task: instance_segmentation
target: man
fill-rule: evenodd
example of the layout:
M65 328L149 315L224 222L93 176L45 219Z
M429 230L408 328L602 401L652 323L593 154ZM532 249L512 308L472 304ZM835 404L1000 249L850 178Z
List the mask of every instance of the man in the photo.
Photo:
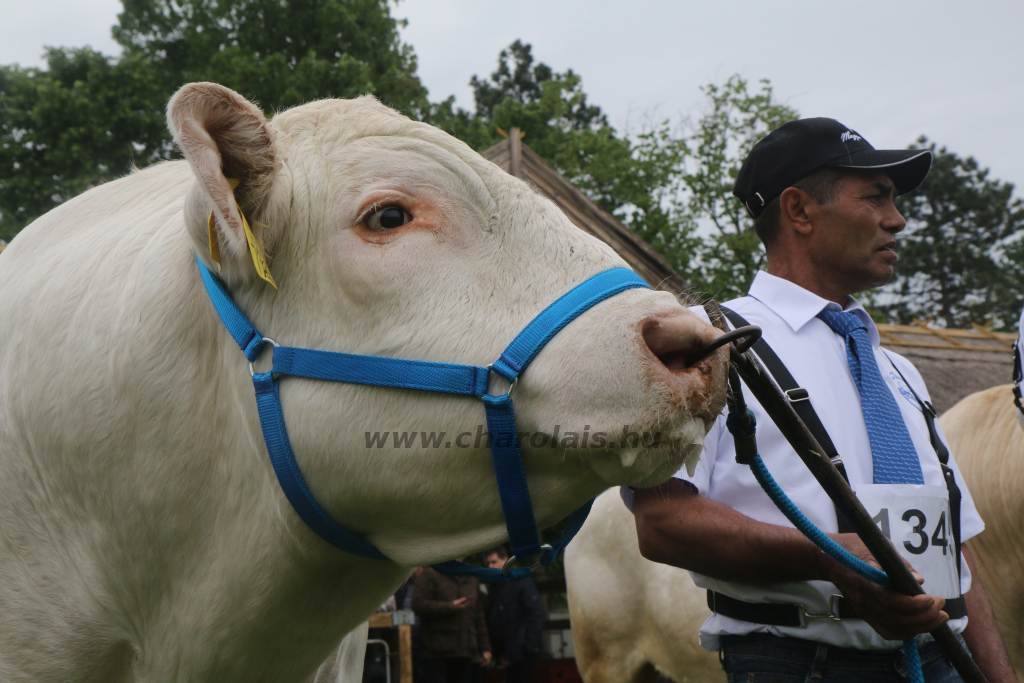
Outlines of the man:
M429 567L422 567L416 574L413 585L412 607L419 623L419 633L422 649L422 666L416 677L426 683L472 683L477 660L484 666L489 664L492 656L484 612L480 601L479 582L475 577L445 575Z
M726 305L764 331L764 338L797 383L790 400L808 399L843 461L848 480L871 513L924 580L925 596L904 596L878 586L826 556L792 527L760 488L747 466L736 463L734 443L721 417L708 433L703 456L694 473L681 472L668 485L635 492L634 508L641 551L647 558L692 570L697 585L707 588L714 613L701 627L701 645L719 650L730 681L822 680L827 681L899 681L905 665L898 651L901 640L923 634L946 622L964 638L989 681L1015 681L982 586L972 574L968 546L963 547L963 563L956 558L947 488L920 403L929 399L921 377L908 361L879 347L877 328L852 294L887 282L893 275L897 257L897 234L906 224L893 199L923 182L932 161L929 151L875 150L862 136L831 118L790 121L754 145L737 176L734 192L752 216L767 253L767 269L756 276L748 295ZM815 524L859 557L872 558L855 534L841 531L833 505L748 390L743 393L756 417L758 451L782 488ZM950 465L962 493L959 536L966 542L985 528L954 464ZM960 681L931 640L920 638L927 681Z
M525 577L520 579L489 584L487 588L486 615L495 665L505 669L504 683L528 683L534 680L533 668L542 649L543 629L546 614L538 589L532 577ZM508 553L501 547L487 553L484 558L486 566L497 570L504 567L508 559Z

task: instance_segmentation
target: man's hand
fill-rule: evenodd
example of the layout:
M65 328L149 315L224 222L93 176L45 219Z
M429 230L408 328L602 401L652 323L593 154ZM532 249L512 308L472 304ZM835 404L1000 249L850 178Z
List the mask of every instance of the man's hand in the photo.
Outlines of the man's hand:
M484 650L481 655L481 662L482 666L486 667L490 665L492 661L492 652L488 650Z
M451 604L453 608L458 610L465 609L469 604L469 598L465 597L460 597L454 600L453 600Z
M822 571L840 590L857 615L864 619L883 637L893 640L902 640L931 631L948 621L949 615L942 610L945 603L944 598L927 594L908 596L883 587L868 579L827 555L822 554ZM862 560L876 567L877 563L863 542L854 534L832 534L833 538L850 552ZM923 578L907 563L918 582L923 584Z

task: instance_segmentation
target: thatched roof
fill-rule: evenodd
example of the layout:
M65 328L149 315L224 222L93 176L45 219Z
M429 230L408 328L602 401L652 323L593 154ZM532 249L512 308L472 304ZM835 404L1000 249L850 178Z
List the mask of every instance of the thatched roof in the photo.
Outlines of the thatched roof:
M678 294L686 288L684 281L652 247L618 220L587 197L535 152L522 142L518 129L512 129L507 139L482 152L483 156L511 174L524 180L553 201L574 224L609 245L627 261L629 265L653 285Z
M1010 347L1015 336L1007 333L996 333L980 328L969 330L941 329L922 326L883 325L878 326L884 345L911 360L924 376L936 408L942 413L970 393L1010 381L1012 366ZM483 155L511 174L524 180L553 201L575 225L610 245L638 272L654 285L676 293L687 289L684 281L653 248L614 217L599 207L525 144L516 128L512 130L507 139L485 150Z
M968 394L1011 381L1012 367L1011 347L1016 335L1010 333L994 332L984 328L964 329L933 328L921 325L910 326L881 324L879 328L883 345L911 360L924 377L936 409L942 413Z

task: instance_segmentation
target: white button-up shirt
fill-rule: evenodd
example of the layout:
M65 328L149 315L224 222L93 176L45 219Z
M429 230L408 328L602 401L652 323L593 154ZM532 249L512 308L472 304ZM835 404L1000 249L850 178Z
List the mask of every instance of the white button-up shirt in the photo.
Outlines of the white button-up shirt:
M801 387L807 389L813 407L843 460L852 487L871 483L873 477L870 445L860 406L859 394L848 368L845 341L815 316L833 303L785 279L760 272L751 286L749 295L725 304L750 322L761 327L766 340ZM722 415L708 433L703 453L692 477L683 469L675 476L694 485L701 493L761 522L793 527L759 486L748 466L736 463L734 443ZM757 447L766 466L781 487L811 521L826 532L838 531L834 505L749 390L745 388L744 395L757 420ZM939 461L930 442L927 426L916 400L894 368L894 364L923 400L930 400L922 378L909 361L880 347L878 329L860 304L853 303L847 308L864 319L872 340L877 363L899 407L919 457L925 484L945 487ZM900 643L883 639L861 620L811 620L806 627L781 627L750 623L714 614L701 627L701 644L708 649L718 649L720 634L766 633L813 640L839 646L866 649L894 649ZM695 584L745 601L800 604L810 613L827 613L829 596L839 592L831 583L820 581L753 586L723 581L693 573ZM950 461L963 494L961 509L962 541L968 540L985 529L956 465ZM960 586L965 594L970 588L971 574L964 562ZM956 633L966 628L966 617L948 622Z

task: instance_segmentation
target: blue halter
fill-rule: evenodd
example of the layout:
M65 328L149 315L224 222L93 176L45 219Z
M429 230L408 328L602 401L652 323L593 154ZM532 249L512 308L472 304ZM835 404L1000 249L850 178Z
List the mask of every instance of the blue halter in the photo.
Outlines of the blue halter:
M492 458L511 548L510 564L529 558L542 564L551 563L582 525L592 504L591 500L567 518L563 536L555 545L542 545L534 514L519 446L511 393L512 386L541 349L565 326L600 302L626 290L650 287L637 273L625 268L615 268L595 274L567 292L536 316L489 367L361 355L283 346L262 335L240 310L221 281L197 257L196 264L209 297L225 327L249 361L261 426L270 460L284 494L302 520L325 541L346 552L370 558L386 559L382 552L360 534L337 523L316 500L296 462L287 433L278 390L278 377L285 376L458 395L480 399L484 404L491 445ZM434 567L447 573L470 573L486 578L499 578L503 572L447 561ZM488 384L492 371L511 383L505 394L488 394ZM268 345L272 350L272 367L266 372L256 372L252 364ZM529 568L512 569L512 577L530 572Z

